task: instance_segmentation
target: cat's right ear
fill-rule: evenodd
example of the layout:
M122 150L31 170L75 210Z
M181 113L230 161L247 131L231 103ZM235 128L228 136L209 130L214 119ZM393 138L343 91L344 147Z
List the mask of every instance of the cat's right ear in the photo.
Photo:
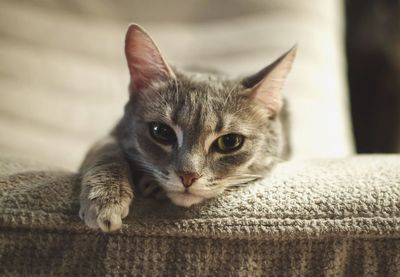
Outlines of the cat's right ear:
M144 29L140 26L136 24L131 24L128 29L125 41L125 52L131 78L130 83L130 94L137 93L148 87L153 83L167 81L175 78L175 75L163 57L156 44Z
M297 47L296 45L271 64L252 76L245 78L241 83L249 90L248 94L254 99L262 103L267 109L270 115L273 116L280 112L283 104L282 88L289 73L296 55Z

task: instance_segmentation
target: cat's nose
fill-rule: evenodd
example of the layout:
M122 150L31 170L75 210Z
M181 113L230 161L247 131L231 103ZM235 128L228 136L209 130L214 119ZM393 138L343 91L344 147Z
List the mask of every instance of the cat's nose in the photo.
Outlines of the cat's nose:
M200 177L199 174L198 174L194 172L177 172L178 177L179 176L184 187L187 188L189 187Z

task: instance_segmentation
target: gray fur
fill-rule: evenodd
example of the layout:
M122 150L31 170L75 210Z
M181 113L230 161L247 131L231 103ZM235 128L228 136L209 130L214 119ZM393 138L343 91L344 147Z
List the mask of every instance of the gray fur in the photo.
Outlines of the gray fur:
M268 174L276 163L287 157L289 152L288 131L288 114L285 106L274 115L259 101L253 97L253 89L260 81L250 84L256 78L234 79L209 73L192 73L168 68L173 71L173 77L155 81L139 91L134 91L131 85L131 95L123 117L112 133L110 138L104 141L88 154L81 169L83 177L80 215L90 227L100 228L104 231L112 231L121 227L121 218L127 215L127 210L133 197L131 186L133 179L144 193L150 192L160 194L159 186L169 199L175 204L188 207L209 198L215 197L223 192L263 177ZM162 122L180 132L181 142L170 146L160 145L150 135L149 122ZM230 133L242 134L245 138L242 148L232 153L222 154L213 150L213 143L218 137ZM196 172L200 177L189 189L183 186L176 172L182 172ZM263 75L268 74L268 70L264 69ZM115 214L109 211L115 209Z

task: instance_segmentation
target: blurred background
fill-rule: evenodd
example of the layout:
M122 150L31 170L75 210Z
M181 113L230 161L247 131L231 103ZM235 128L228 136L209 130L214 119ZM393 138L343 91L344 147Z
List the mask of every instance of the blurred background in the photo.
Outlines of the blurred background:
M371 0L355 0L347 1L346 10L347 26L346 30L348 75L353 124L358 152L365 153L384 152L382 153L400 152L400 1L394 0L375 1Z
M295 44L299 45L298 56L285 88L285 95L289 100L292 117L292 130L293 158L298 159L344 157L357 153L400 152L400 86L399 1L359 1L319 0L299 1L295 0L205 1L184 0L156 1L123 0L116 2L101 0L70 1L52 0L0 0L0 153L22 156L48 164L69 169L76 169L90 145L107 133L122 115L123 107L128 98L127 87L129 78L123 53L125 31L130 22L139 23L151 34L168 60L175 65L197 65L215 68L232 75L252 74L268 64Z

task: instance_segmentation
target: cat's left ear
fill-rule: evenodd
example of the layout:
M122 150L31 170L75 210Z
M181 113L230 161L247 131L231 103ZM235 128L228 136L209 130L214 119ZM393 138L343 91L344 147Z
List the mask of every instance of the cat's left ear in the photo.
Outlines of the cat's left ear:
M245 78L242 82L243 86L247 88L250 97L261 102L268 110L271 114L273 116L280 112L283 105L282 89L288 74L289 73L296 55L297 46L294 46L288 51L271 64L252 76Z

